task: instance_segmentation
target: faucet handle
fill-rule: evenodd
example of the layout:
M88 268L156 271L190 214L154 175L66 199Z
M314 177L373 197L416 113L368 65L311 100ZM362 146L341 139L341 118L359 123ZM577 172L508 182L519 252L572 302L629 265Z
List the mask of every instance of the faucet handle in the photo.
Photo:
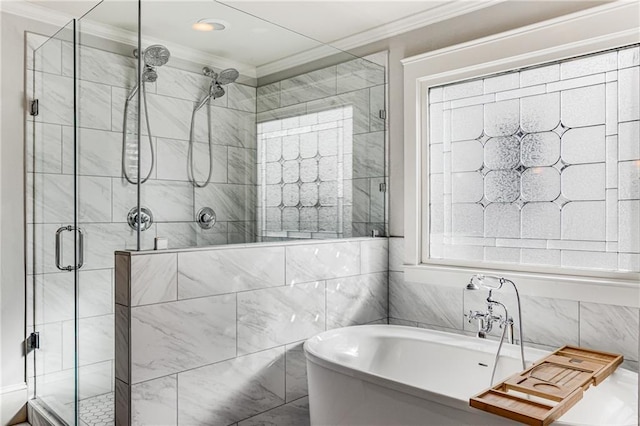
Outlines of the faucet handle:
M462 315L468 319L468 323L471 323L473 314L473 311L471 310L470 309L468 314L466 313Z
M464 314L464 316L468 318L468 323L471 323L473 319L474 320L480 318L484 318L486 314L480 311L477 311L469 310L469 314Z

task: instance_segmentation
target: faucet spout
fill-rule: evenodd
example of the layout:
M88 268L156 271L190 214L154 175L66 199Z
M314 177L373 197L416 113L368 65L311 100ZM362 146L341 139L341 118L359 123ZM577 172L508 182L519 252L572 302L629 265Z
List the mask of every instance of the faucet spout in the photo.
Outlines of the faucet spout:
M514 322L513 318L509 316L506 306L493 298L493 290L500 290L503 286L506 283L512 286L516 297L518 320L518 335L521 359L523 369L526 369L524 353L524 342L522 328L522 313L519 292L517 286L513 281L503 277L487 276L481 274L477 274L472 276L465 288L467 290L478 290L482 288L489 290L488 296L486 300L487 305L486 312L470 311L469 316L469 323L474 319L478 321L478 331L477 336L480 338L485 338L487 333L491 331L493 322L497 322L502 330L502 335L496 356L496 361L492 375L491 383L493 383L493 377L495 373L495 369L503 341L506 336L510 344L515 344L514 331ZM494 315L493 310L495 306L503 307L504 315Z

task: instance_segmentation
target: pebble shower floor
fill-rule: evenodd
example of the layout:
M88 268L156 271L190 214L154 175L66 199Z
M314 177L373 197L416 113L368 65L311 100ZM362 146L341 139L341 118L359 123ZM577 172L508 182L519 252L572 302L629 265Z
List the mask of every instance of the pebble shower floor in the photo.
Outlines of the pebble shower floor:
M115 424L114 415L114 393L112 392L105 394L96 396L79 401L79 416L82 424L89 426L111 426Z

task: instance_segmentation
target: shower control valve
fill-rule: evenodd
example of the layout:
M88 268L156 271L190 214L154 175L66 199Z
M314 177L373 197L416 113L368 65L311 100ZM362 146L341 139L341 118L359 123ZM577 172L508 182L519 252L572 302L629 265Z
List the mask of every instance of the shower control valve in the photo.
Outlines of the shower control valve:
M138 218L138 208L134 206L129 212L127 216L127 221L130 227L134 230L138 230L138 224L140 224L140 230L145 231L151 227L153 223L153 214L148 208L144 207L140 207L140 218Z
M196 215L196 221L202 229L211 229L215 225L216 221L216 215L213 209L209 207L205 207L200 209Z

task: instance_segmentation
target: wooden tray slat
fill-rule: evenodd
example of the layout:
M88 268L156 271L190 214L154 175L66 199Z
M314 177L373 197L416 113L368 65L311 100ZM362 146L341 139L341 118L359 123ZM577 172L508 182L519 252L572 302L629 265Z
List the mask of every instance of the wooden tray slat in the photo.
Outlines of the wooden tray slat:
M482 410L518 421L530 425L541 425L550 410L554 408L550 406L532 401L527 400L491 389L470 400L471 406Z
M582 398L583 394L592 384L597 385L612 373L624 361L621 355L570 346L564 346L553 353L539 360L527 369L506 379L493 387L482 392L470 399L470 406L530 425L545 426L556 420L565 413ZM541 398L549 401L549 405L526 397L529 396ZM509 393L511 391L521 394Z

